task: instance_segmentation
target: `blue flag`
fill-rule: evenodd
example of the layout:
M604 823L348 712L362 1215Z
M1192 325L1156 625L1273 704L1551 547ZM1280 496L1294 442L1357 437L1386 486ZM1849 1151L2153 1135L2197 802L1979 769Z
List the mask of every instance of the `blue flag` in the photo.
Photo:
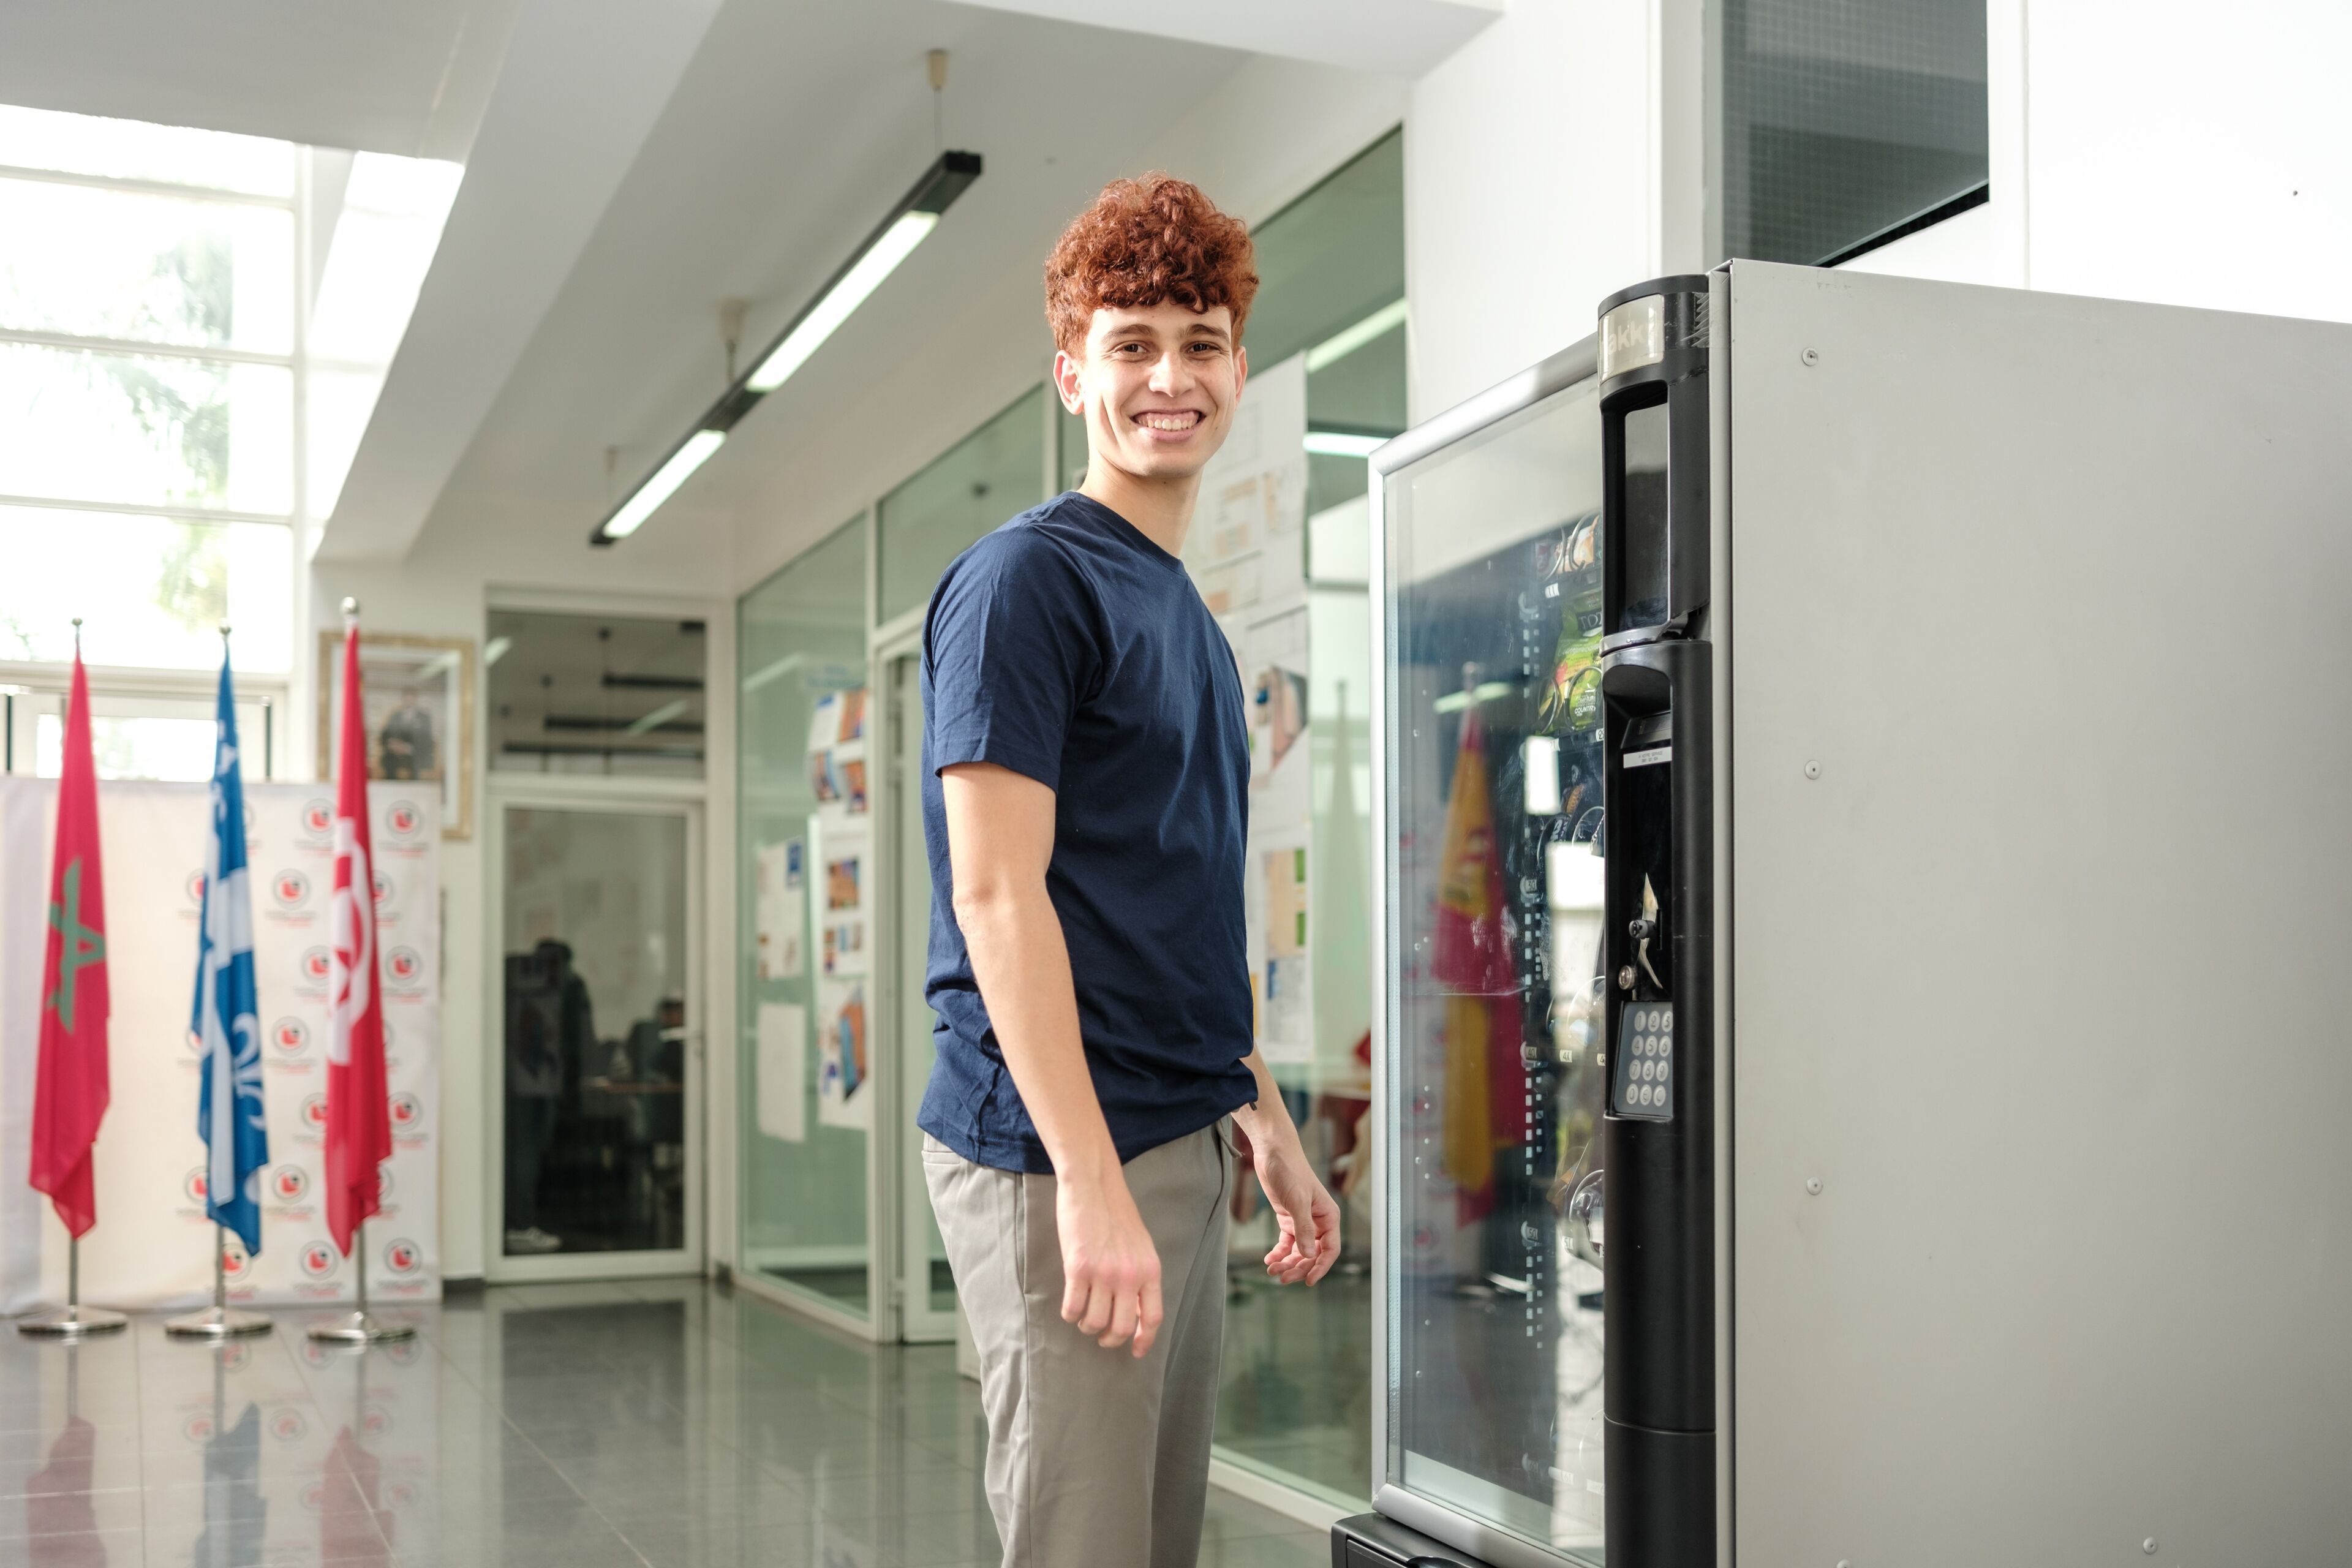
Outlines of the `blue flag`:
M230 666L226 652L219 686L215 769L211 790L212 828L204 883L192 1031L201 1044L204 1057L196 1131L208 1145L206 1209L213 1221L237 1233L249 1256L260 1253L259 1175L268 1161L244 808Z

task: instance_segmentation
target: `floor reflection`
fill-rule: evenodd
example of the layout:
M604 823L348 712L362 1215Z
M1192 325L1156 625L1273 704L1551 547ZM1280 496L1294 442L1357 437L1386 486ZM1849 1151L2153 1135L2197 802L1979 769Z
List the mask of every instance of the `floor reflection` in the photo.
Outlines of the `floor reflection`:
M667 1281L501 1289L415 1314L420 1338L356 1355L308 1342L305 1313L280 1312L273 1335L219 1347L171 1341L154 1319L135 1320L130 1332L75 1347L0 1334L0 1563L38 1568L300 1568L309 1564L510 1568L950 1568L1000 1561L980 1483L982 1436L976 1387L956 1374L950 1349L872 1347L811 1325L744 1295ZM1305 1568L1328 1563L1327 1538L1280 1516L1217 1494L1200 1562L1208 1568Z

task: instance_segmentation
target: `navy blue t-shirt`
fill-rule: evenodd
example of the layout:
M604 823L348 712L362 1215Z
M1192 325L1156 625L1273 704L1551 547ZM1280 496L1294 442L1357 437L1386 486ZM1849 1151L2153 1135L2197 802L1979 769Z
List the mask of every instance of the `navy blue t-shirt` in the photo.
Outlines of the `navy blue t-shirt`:
M1053 1168L1005 1066L955 917L940 769L968 762L1000 764L1055 790L1055 828L1046 886L1069 949L1083 1045L1098 1100L1121 1161L1200 1130L1255 1099L1244 901L1244 836L1249 762L1244 695L1233 650L1180 563L1111 510L1072 491L1012 520L974 544L944 573L927 611L921 675L924 729L923 814L933 890L926 998L937 1015L937 1060L918 1115L919 1125L968 1160L996 1168L1046 1173Z

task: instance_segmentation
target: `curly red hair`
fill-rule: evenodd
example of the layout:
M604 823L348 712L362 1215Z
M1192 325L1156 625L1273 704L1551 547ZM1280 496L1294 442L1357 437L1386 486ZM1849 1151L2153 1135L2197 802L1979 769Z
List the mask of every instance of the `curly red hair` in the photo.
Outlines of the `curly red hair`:
M1254 266L1254 248L1245 223L1220 211L1196 185L1164 174L1114 181L1065 231L1045 265L1045 311L1058 348L1075 354L1081 349L1096 310L1145 307L1173 301L1200 313L1222 305L1231 310L1236 343L1259 282Z

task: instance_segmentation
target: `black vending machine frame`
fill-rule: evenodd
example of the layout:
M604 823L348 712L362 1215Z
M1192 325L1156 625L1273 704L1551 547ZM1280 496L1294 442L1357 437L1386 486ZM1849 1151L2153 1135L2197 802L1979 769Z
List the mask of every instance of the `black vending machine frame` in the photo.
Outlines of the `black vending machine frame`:
M1710 550L1708 278L1685 275L1648 281L1602 300L1600 362L1604 479L1602 699L1607 853L1602 952L1607 1081L1617 1086L1628 1004L1665 1002L1672 1006L1672 1069L1664 1111L1626 1114L1616 1091L1607 1098L1601 1133L1606 1177L1604 1420L1606 1553L1612 1568L1700 1568L1717 1561L1715 1288L1713 648L1706 639ZM1628 414L1664 405L1668 449L1662 506L1630 506L1624 424ZM1664 616L1654 624L1626 626L1630 530L1664 530L1643 547L1664 555ZM1626 758L1633 751L1643 754L1630 785Z

